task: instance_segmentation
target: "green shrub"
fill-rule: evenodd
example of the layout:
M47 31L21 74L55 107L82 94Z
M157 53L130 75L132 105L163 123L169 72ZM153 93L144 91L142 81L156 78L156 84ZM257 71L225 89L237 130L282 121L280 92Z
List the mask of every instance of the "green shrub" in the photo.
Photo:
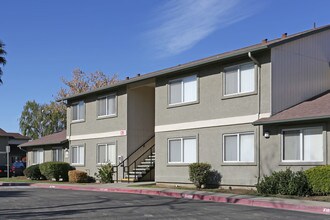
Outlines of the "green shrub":
M211 166L210 164L206 163L193 163L189 165L189 180L194 183L194 184L197 188L201 188L203 184L205 186L207 183L209 177Z
M71 164L64 162L46 162L39 165L39 166L41 174L45 176L48 180L53 180L54 178L57 182L58 181L62 178L63 181L68 181L68 171L70 170L74 170L74 168L69 165Z
M111 164L109 163L107 164L102 165L100 166L102 167L98 168L98 172L94 174L97 178L99 178L101 183L112 183L113 181L113 168Z
M26 168L23 172L26 177L32 180L36 180L45 179L45 178L41 173L39 168L39 164L35 164L37 165L32 165Z
M309 195L311 192L306 175L303 171L292 172L290 168L288 168L284 171L273 172L270 176L264 176L260 183L256 185L258 193L265 194L272 194L291 195L295 195L302 196Z
M305 171L307 178L312 189L312 192L317 195L330 195L330 165L326 165L324 166L319 166L312 168L309 169Z

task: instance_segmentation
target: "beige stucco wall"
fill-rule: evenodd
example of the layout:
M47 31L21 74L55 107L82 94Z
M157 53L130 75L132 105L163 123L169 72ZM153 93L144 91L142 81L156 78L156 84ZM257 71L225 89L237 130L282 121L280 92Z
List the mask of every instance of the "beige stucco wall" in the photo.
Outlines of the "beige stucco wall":
M130 154L144 143L154 135L155 119L155 93L154 82L149 85L135 88L133 84L128 90L128 95L127 93L128 101L128 107L127 111L128 119L127 143L128 143L127 147L128 155Z
M206 162L211 164L212 168L218 171L222 176L221 184L226 185L254 185L257 181L258 172L257 161L258 146L257 143L258 135L257 128L250 124L243 125L206 128L200 129L169 132L156 133L156 171L155 169L156 177L156 182L189 183L188 165L176 165L168 164L168 139L178 137L190 137L195 136L197 139L197 155L198 159L197 162ZM232 163L228 164L223 162L223 134L237 133L235 132L254 132L255 136L255 144L254 148L255 152L255 162L249 163Z
M237 96L233 96L229 98L223 96L223 72L224 68L234 65L251 61L245 58L210 65L193 70L181 73L177 73L176 76L158 79L156 85L156 126L168 125L181 123L210 120L211 124L213 119L223 119L240 116L256 115L259 113L258 102L260 97L260 114L270 113L271 106L270 93L270 78L271 76L270 53L254 54L254 57L261 63L260 74L260 85L259 89L256 78L256 92L247 95ZM249 123L242 124L238 121L232 125L208 127L206 126L193 129L176 129L173 125L170 131L156 132L156 182L174 182L189 183L188 169L188 165L169 165L167 162L167 139L175 137L198 136L198 162L207 162L223 176L222 184L227 185L253 185L257 183L259 171L257 162L258 154L258 128ZM251 131L255 132L255 163L235 163L227 164L223 163L223 134L228 133L250 132ZM168 81L177 78L193 74L197 74L198 78L198 102L193 104L173 107L168 107ZM258 68L255 64L255 73L257 76Z
M71 164L71 150L72 146L79 145L85 146L85 164L81 166L79 165L74 165L78 171L79 170L84 171L88 173L89 175L94 176L94 173L97 172L98 168L97 161L97 145L100 144L110 144L114 143L116 144L117 154L117 163L118 161L118 156L122 155L126 159L125 155L127 155L127 140L125 136L123 137L115 137L96 139L91 139L75 141L71 141L70 144L70 156L69 154L70 162Z
M68 148L68 144L64 144L64 145L44 146L39 146L23 148L27 151L27 166L29 166L33 165L33 150L36 149L43 149L44 153L44 162L49 162L53 160L53 155L52 151L55 147L56 148L62 147L63 149ZM69 163L70 161L68 160L70 159L65 157L65 153L63 150L63 156L64 162L65 162Z
M90 134L94 134L114 131L127 130L127 97L126 90L127 89L123 88L118 90L105 92L97 95L88 96L87 98L83 99L85 102L85 120L82 122L72 122L72 112L71 103L68 104L67 113L67 135L69 136ZM99 96L103 96L107 94L111 94L113 93L117 94L117 114L115 117L97 118L97 100ZM80 101L79 99L75 101Z

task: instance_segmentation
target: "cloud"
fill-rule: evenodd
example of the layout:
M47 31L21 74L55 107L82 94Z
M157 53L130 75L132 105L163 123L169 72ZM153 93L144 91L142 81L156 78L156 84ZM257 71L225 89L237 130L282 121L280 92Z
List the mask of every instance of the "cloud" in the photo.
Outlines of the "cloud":
M175 55L185 51L191 48L199 42L217 30L247 18L255 12L255 8L249 6L254 4L250 1L232 0L169 0L155 11L154 21L157 26L148 33L149 40L159 56L166 56ZM249 5L244 4L249 1Z

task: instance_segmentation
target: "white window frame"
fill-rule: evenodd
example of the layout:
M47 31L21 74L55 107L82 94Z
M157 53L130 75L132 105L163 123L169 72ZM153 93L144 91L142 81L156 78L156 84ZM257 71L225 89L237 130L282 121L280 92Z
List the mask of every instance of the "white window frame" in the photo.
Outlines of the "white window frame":
M72 114L72 122L80 122L85 120L86 113L85 109L86 111L85 106L85 102L83 101L78 101L80 102L73 103L71 107L72 107L71 116ZM73 115L74 109L73 111L74 106L77 106L77 119L73 119L73 117L74 113ZM84 114L82 118L80 114L80 109L81 107L84 108L84 112L83 110ZM82 107L81 105L82 103Z
M195 139L196 141L196 158L195 162L196 162L198 162L198 140L196 136L187 136L189 137L173 138L169 138L167 144L167 150L168 154L167 159L168 164L188 164L195 163L193 162L184 162L184 140L189 139ZM170 162L170 141L174 141L176 140L180 140L181 144L181 155L180 162Z
M323 130L324 130L322 126L316 126L314 127L303 127L286 129L282 129L281 136L281 162L288 163L293 163L297 162L302 163L319 163L324 162L324 143L325 145L324 138L324 134ZM323 131L321 132L322 138L322 159L321 161L313 160L306 160L302 159L304 158L304 130L308 130L309 129L319 129ZM287 131L299 131L300 133L300 159L298 160L284 160L284 132Z
M98 118L111 117L117 116L117 97L116 93L113 93L109 94L105 96L101 96L98 98L97 105L97 116ZM114 110L115 108L115 113L111 114L110 114L106 111L108 111L107 104L108 106L108 98L110 97L114 97L114 105L115 103ZM106 106L105 104L106 112L105 110L106 114L104 115L99 115L100 111L100 101L101 99L105 99L106 101Z
M247 62L247 63L238 64L238 65L231 66L224 68L223 87L223 93L225 97L229 96L233 96L243 94L247 94L256 92L256 77L255 64L251 62ZM243 92L239 91L241 90L241 79L240 81L241 75L241 67L246 65L250 65L253 66L253 75L254 89L251 91ZM226 94L226 73L230 70L234 70L237 69L237 91L239 92L235 93Z
M56 147L52 148L52 161L54 161L63 162L64 160L64 149L60 147ZM54 153L56 152L56 157L58 157L58 155L57 151L58 151L61 150L62 151L61 155L62 153L62 160L54 160L54 155L55 157Z
M33 149L32 152L32 164L40 164L44 162L44 155L45 157L44 153L44 149L42 148L35 148L37 149ZM37 161L35 162L34 152L41 153L42 155L42 161ZM39 158L40 160L40 157Z
M240 133L235 133L223 134L222 154L223 154L222 159L223 157L223 163L254 163L256 162L255 147L255 133L253 132L238 132ZM241 161L240 158L241 158L240 155L241 151L240 153L240 136L243 135L250 135L248 134L253 135L254 140L253 151L253 156L254 160L252 161ZM225 137L227 136L236 136L237 140L237 160L235 161L226 161L225 158Z
M198 102L199 97L198 92L198 88L199 80L197 74L193 74L188 76L175 79L169 81L168 84L168 104L169 106L173 106L185 104L194 103ZM184 79L189 78L191 77L195 77L196 79L196 100L190 101L184 101L184 92L185 94L184 87ZM171 103L171 83L175 83L177 82L181 82L181 101L176 103Z
M97 165L100 165L107 164L107 162L103 163L99 163L99 157L98 159L99 151L99 146L104 145L106 146L106 151L105 153L106 157L108 157L109 154L108 153L110 147L108 146L113 145L115 146L115 152L116 150L115 155L116 153L115 157L115 161L112 163L110 164L115 165L117 164L117 147L116 143L104 143L102 144L97 144L97 150L96 148L97 155L96 153L97 157L96 155L97 162L96 160ZM106 158L107 161L109 161L109 159L110 158Z
M74 165L80 166L84 166L85 164L86 156L85 158L86 153L86 149L84 145L73 145L75 146L71 146L71 164ZM73 160L73 148L84 148L83 162L81 164L81 161L78 162L80 163L74 163ZM79 158L80 161L80 149L78 152L79 152L79 155L77 155L77 158Z

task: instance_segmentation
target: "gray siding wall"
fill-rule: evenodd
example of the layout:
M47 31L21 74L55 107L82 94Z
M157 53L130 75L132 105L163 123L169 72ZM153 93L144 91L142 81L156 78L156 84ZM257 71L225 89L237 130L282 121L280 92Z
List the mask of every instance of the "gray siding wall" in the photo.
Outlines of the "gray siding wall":
M156 87L156 125L163 125L204 120L241 116L257 114L258 112L258 97L257 93L246 95L241 97L223 98L223 75L222 73L225 67L231 66L247 62L252 62L248 58L235 63L215 64L187 72L182 73L168 78L162 78L157 80ZM186 76L197 74L198 78L198 88L199 98L198 103L184 106L170 107L168 105L168 80L179 78ZM269 54L266 53L255 57L262 63L261 70L261 113L270 113L270 59ZM255 65L255 73L257 69Z
M115 93L117 94L117 117L101 118L101 119L97 117L97 109L98 111L97 103L98 95L88 97L88 98L84 99L85 103L85 120L82 122L72 122L72 109L69 102L69 106L67 109L67 136L75 135L79 135L100 133L123 130L127 130L127 98L126 89L120 89L122 90L106 93L102 93L102 95L110 94Z
M128 124L127 139L128 145L127 147L128 155L132 153L136 149L154 135L155 119L155 90L154 84L150 86L146 86L135 88L129 88L127 93L128 101Z
M330 37L330 30L328 30L323 32L305 37L276 47L271 49L272 77L272 113L274 114L325 91L330 88L330 71L329 67L330 55L330 45L329 41Z

